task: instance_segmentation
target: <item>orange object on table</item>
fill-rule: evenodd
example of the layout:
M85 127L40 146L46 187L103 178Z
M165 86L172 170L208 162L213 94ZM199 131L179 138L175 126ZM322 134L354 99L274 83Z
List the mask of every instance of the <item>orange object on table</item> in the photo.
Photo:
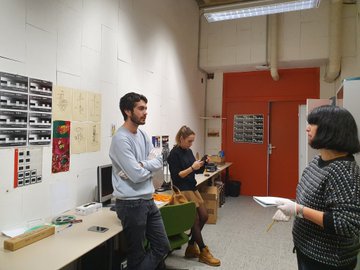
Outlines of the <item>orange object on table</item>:
M171 195L167 194L160 194L157 193L153 194L153 199L157 201L165 202L169 202L171 198Z

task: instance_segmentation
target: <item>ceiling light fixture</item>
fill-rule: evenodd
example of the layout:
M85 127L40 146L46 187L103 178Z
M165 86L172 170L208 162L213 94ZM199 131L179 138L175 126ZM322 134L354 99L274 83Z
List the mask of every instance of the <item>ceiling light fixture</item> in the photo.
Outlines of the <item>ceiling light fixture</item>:
M255 1L229 5L217 7L204 8L203 12L208 22L213 22L236 19L248 17L258 16L302 10L316 8L319 6L321 0L261 0L255 2Z

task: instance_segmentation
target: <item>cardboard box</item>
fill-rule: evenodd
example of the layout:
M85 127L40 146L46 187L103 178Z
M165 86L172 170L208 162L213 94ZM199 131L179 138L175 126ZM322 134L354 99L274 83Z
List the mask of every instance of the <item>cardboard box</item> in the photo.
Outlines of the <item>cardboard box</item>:
M201 195L205 203L205 205L207 209L208 215L208 219L207 223L210 224L216 224L217 218L217 211L219 203L218 200L219 199L218 192L218 188L215 186L208 186L201 189Z
M221 165L225 164L225 159L226 158L215 155L212 155L210 156L209 157L209 162L215 163L216 164Z
M27 232L15 237L8 239L7 238L4 242L4 249L14 251L30 244L40 240L49 236L55 233L55 228L56 227L47 225L42 227L41 227L31 231Z
M217 200L218 194L218 190L216 186L205 186L201 188L200 192L204 200Z
M207 200L205 203L205 205L207 209L208 217L207 224L216 224L217 220L217 216L218 202L216 200L210 201L212 200Z

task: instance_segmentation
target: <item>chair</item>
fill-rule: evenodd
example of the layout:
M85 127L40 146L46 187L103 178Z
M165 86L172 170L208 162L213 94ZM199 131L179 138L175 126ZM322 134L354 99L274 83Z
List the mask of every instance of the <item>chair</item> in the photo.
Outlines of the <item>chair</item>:
M160 208L160 210L165 228L170 245L170 252L176 249L182 248L180 247L189 241L189 236L184 232L191 229L195 221L196 213L196 207L194 202L189 202L184 204L172 205L167 205Z

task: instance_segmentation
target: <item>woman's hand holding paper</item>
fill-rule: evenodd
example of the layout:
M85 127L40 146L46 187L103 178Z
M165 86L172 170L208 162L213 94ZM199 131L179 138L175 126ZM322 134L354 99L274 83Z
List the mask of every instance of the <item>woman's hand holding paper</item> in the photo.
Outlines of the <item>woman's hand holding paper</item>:
M286 215L289 216L296 216L297 212L296 210L297 204L290 200L286 199L284 200L279 200L276 202L278 206L276 207L280 210Z
M291 218L291 217L284 214L281 210L277 210L273 217L271 218L276 221L288 222Z

